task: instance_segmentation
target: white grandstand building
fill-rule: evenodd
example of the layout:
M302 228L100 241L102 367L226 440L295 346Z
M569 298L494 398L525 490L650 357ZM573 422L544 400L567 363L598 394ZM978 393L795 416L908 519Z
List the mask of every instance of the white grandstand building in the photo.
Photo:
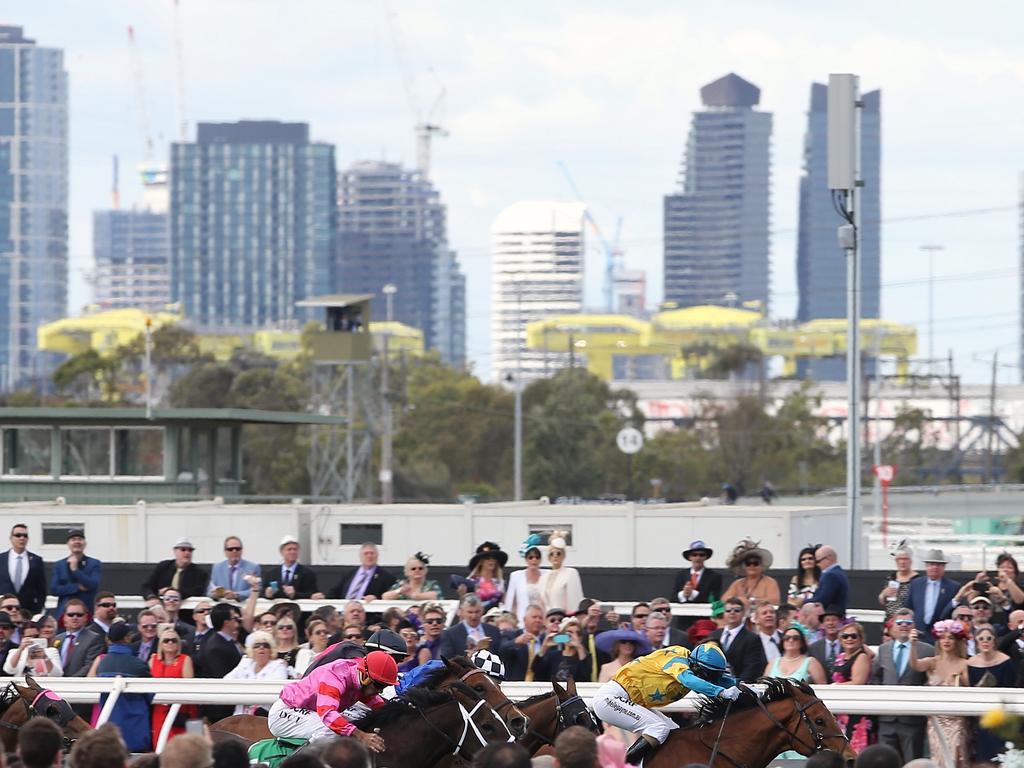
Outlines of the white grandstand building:
M504 209L496 218L492 226L493 257L492 264L492 372L499 383L510 379L520 364L524 381L542 377L570 365L570 349L530 350L525 349L526 326L529 322L560 314L573 314L581 311L583 300L584 232L584 204L543 201L520 201Z

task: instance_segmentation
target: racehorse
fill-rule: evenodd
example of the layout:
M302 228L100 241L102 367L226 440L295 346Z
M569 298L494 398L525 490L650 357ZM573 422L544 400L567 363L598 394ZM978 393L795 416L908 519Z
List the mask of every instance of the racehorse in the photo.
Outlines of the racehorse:
M600 728L584 700L578 695L574 679L570 677L565 688L555 681L550 682L554 692L541 694L519 702L518 706L529 718L531 726L525 735L517 741L533 756L545 747L552 747L557 734L573 725L581 725L596 734L600 734Z
M48 689L42 688L30 675L26 675L24 687L10 681L0 693L0 738L5 752L15 752L18 742L18 733L22 725L33 717L46 717L61 728L65 736L65 748L69 748L77 737L91 729L90 725L75 713L67 702Z
M457 657L445 660L445 667L425 677L423 687L431 690L442 691L450 690L456 683L464 683L478 698L482 698L503 718L513 734L521 736L527 732L529 725L529 718L510 700L484 671L477 667L467 657ZM210 724L211 737L217 732L233 734L250 742L272 738L266 717L250 715L234 715Z
M782 678L763 678L756 682L766 688L760 696L745 686L741 686L741 696L734 702L706 698L698 708L699 721L694 725L671 731L665 743L644 761L645 768L673 768L690 763L703 763L713 768L764 768L783 751L792 749L807 757L824 750L838 751L850 762L857 757L835 718L807 684Z

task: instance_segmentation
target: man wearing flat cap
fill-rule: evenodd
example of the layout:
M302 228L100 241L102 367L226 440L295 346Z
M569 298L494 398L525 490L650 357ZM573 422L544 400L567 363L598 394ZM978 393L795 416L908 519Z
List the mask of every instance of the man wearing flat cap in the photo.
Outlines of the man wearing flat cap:
M680 602L699 603L707 603L722 597L722 576L714 570L705 567L707 561L713 554L713 550L700 540L692 541L682 555L690 563L690 567L677 572L672 593Z
M954 608L954 601L960 586L954 581L945 577L946 559L941 549L933 549L926 552L924 558L926 573L911 580L909 586L906 607L914 611L915 625L919 632L924 633L929 632L934 623L949 618Z
M194 546L187 537L182 537L175 542L173 550L174 558L162 561L156 566L147 581L142 584L141 595L161 595L169 588L177 589L182 599L199 596L204 596L209 577L208 573L192 561Z
M92 606L102 575L102 565L99 560L85 554L86 541L84 530L72 528L67 532L68 557L55 562L50 587L50 593L59 597L55 616L58 620L62 617L68 601L75 597L79 598L88 606Z

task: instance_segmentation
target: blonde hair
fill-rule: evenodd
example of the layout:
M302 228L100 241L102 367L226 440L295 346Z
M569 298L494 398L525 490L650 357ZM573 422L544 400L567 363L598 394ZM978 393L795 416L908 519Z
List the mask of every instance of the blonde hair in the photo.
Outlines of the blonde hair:
M248 635L245 642L246 653L251 659L254 652L253 646L258 642L264 642L270 645L271 658L277 658L277 644L272 634L262 630L256 630Z

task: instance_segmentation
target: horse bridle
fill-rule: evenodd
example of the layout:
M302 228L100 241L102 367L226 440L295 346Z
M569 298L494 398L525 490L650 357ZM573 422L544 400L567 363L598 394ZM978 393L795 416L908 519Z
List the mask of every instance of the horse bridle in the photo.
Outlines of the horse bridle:
M26 708L27 721L38 716L52 719L36 710L36 704L44 697L57 702L67 704L48 689L40 689L30 703L22 696L13 681L6 685L0 695L0 705L5 707L5 715L8 708L18 701ZM59 716L55 723L63 729L74 717L74 712L70 718L58 707ZM0 726L16 732L20 731L22 726L0 719ZM75 743L76 739L63 735L64 749L68 750Z
M504 698L496 707L492 707L497 714L504 720L503 710L510 707L516 708L515 703L505 695L499 686L495 684L495 688L501 693ZM475 675L484 675L490 682L490 677L483 669L475 668L461 676L460 681L465 683L470 678ZM523 716L529 726L529 719L524 713L520 712Z
M471 710L467 710L464 704L452 694L453 700L458 706L463 719L463 731L458 741L456 741L440 728L432 722L422 708L413 701L408 700L408 704L414 709L428 725L450 745L453 746L452 755L458 755L462 750L470 730L472 730L481 747L486 747L488 743L479 729L473 718L479 709L487 703L483 697L478 697L477 702ZM514 738L507 726L494 709L495 719L499 721L505 729L509 736L508 742L515 742Z
M556 710L558 717L555 731L556 735L570 726L577 724L581 714L586 713L589 721L588 730L598 734L597 724L591 715L589 708L581 696L575 695L563 701L556 701ZM534 737L544 745L553 746L555 741L531 727L521 738ZM570 718L566 710L570 707L579 710ZM557 696L553 691L549 696Z

